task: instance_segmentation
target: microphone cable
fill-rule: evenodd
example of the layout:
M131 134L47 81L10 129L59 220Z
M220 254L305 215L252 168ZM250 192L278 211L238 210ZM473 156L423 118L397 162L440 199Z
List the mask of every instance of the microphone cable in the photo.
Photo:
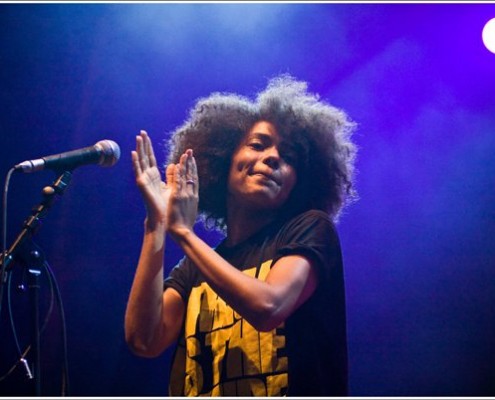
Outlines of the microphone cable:
M3 194L2 209L2 265L0 273L0 314L1 316L3 297L3 290L5 282L6 266L7 239L7 212L8 190L11 176L15 171L15 167L9 170L6 177Z
M47 261L43 264L48 274L51 289L54 289L55 293L60 316L61 324L62 346L62 378L61 397L70 396L70 385L68 365L68 356L67 333L67 328L64 308L61 293L56 279L54 274Z

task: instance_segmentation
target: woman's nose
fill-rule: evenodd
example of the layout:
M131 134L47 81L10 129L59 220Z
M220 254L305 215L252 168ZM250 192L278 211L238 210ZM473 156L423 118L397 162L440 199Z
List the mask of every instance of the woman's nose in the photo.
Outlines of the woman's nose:
M277 148L273 146L274 147L267 148L264 157L263 162L267 165L274 169L278 169L280 165L280 155Z

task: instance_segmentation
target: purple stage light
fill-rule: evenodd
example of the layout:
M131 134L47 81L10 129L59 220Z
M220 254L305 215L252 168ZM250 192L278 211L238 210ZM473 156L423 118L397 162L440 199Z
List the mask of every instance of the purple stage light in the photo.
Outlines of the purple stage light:
M487 22L484 27L482 33L482 39L484 44L489 51L495 54L495 18L493 18Z

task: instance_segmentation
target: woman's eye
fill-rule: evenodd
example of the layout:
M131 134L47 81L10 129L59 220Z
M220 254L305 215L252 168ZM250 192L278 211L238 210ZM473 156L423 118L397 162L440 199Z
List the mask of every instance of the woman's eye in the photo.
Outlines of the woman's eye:
M289 164L293 166L297 165L298 159L298 155L295 149L292 148L288 146L282 146L280 150L280 154L282 159Z
M263 148L263 144L259 142L252 142L248 144L248 146L255 150L262 150Z

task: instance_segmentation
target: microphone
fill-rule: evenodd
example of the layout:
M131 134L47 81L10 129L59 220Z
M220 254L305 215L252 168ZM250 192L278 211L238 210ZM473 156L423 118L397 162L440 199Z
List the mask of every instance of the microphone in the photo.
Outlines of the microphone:
M70 171L79 166L90 164L97 164L106 167L111 167L120 159L120 148L117 143L111 140L101 140L94 145L87 147L54 155L43 157L39 159L28 160L15 165L14 169L19 172L28 173L34 172L45 169L49 169L58 171L63 170L68 170Z

